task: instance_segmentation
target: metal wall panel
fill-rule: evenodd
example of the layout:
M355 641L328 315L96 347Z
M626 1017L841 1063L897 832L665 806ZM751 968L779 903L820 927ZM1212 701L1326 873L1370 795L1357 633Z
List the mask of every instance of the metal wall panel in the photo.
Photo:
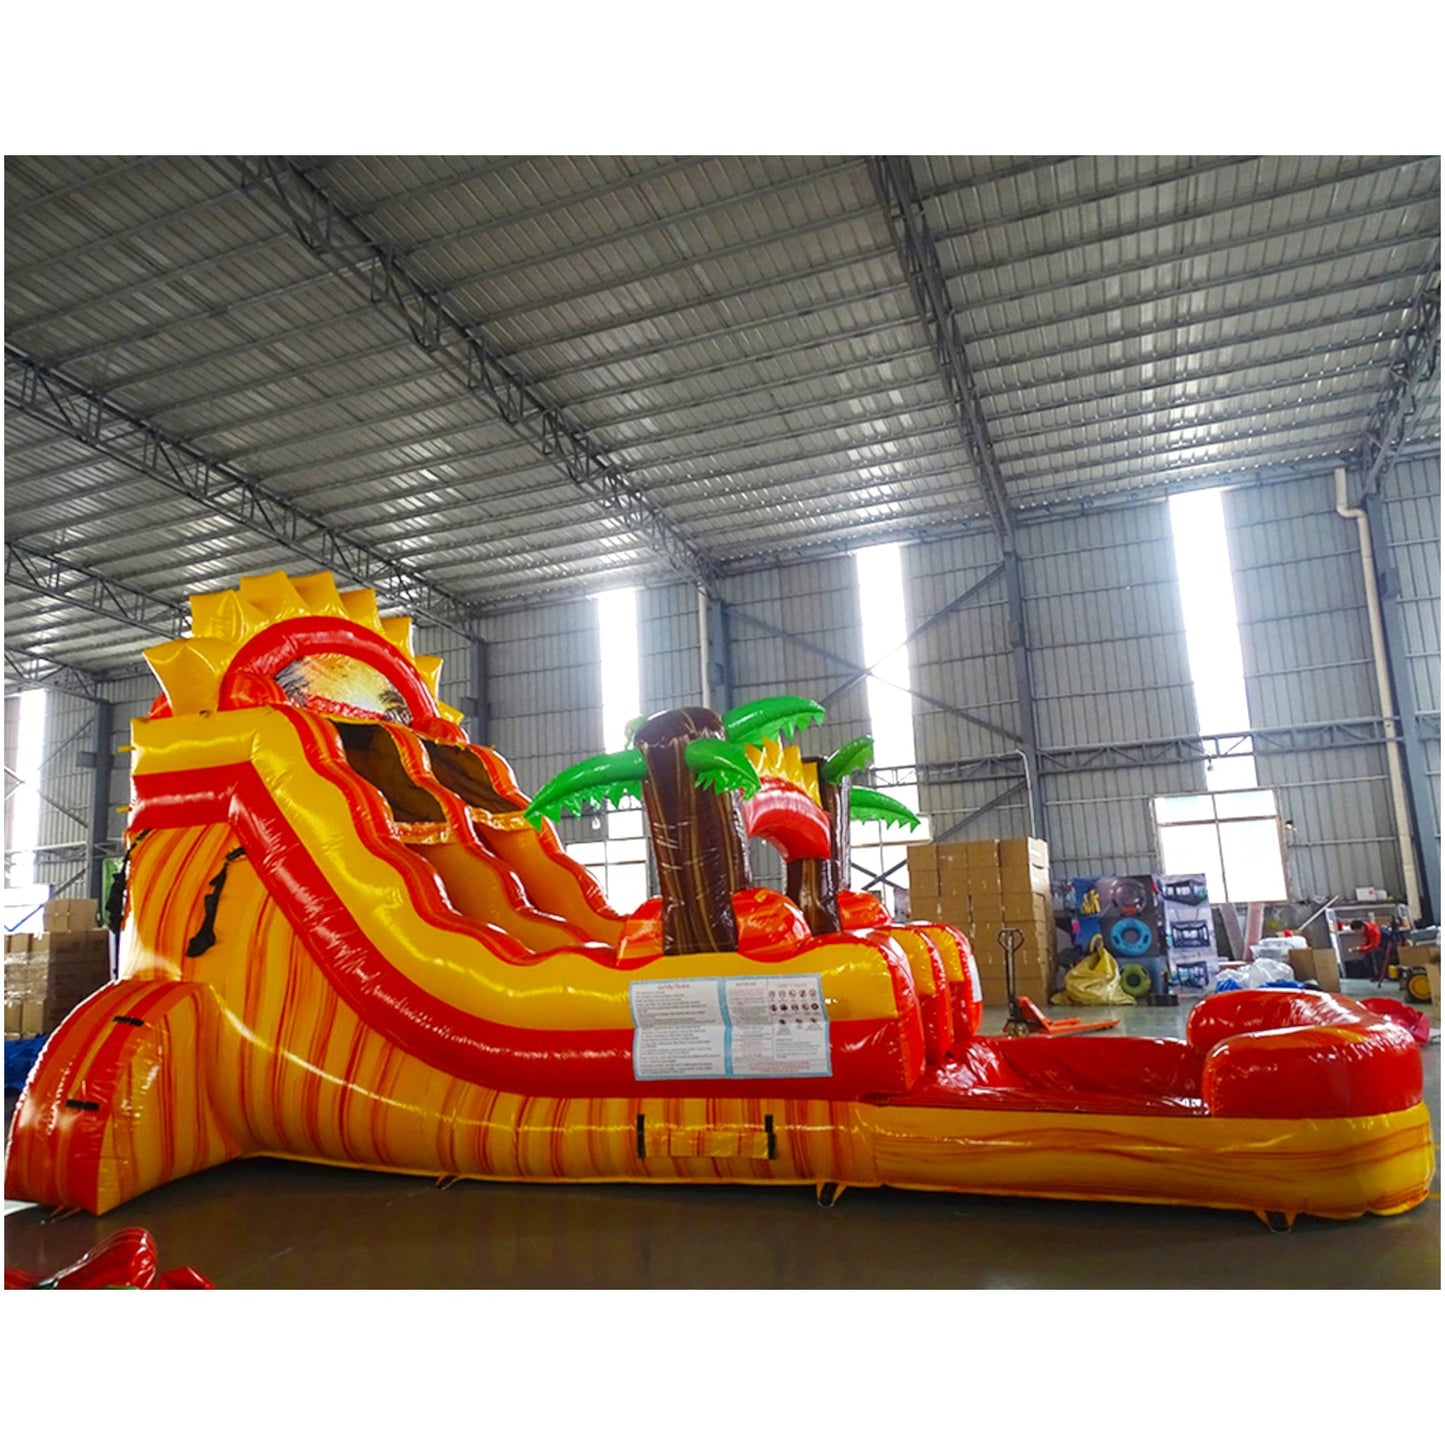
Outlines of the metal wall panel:
M87 897L89 878L89 847L95 783L94 768L81 765L80 754L95 751L96 710L94 702L50 689L47 696L40 788L39 832L35 882L50 885L53 897Z
M1363 579L1354 523L1337 515L1332 470L1315 475L1227 493L1225 500L1251 721L1258 728L1380 716ZM1326 751L1259 755L1257 769L1260 785L1275 788L1285 832L1289 884L1299 898L1353 897L1354 888L1375 885L1399 897L1404 882L1391 814L1383 748L1363 746Z
M1385 531L1389 549L1388 563L1397 578L1406 665L1394 680L1404 696L1397 699L1397 707L1413 706L1418 716L1434 723L1423 739L1435 835L1440 837L1440 739L1436 736L1440 707L1441 637L1441 478L1439 450L1431 454L1406 456L1395 460L1383 483Z
M524 792L531 796L556 772L603 749L597 615L593 602L584 599L499 614L488 620L491 732L490 744L510 763Z
M1398 843L1393 820L1382 748L1366 746L1263 757L1259 759L1260 783L1275 787L1286 846L1287 878L1294 897L1323 901L1337 894L1352 901L1357 887L1384 887L1395 897L1402 883Z
M1052 776L1047 779L1047 819L1050 832L1051 871L1054 878L1088 877L1111 873L1150 873L1161 867L1153 811L1155 796L1199 792L1198 768L1193 764L1135 768L1100 769Z
M1416 710L1422 713L1440 712L1441 610L1440 566L1441 558L1441 477L1439 452L1431 456L1412 456L1396 461L1386 476L1383 488L1386 530L1390 551L1389 563L1398 573L1407 654Z
M1354 523L1336 514L1332 473L1323 472L1317 476L1225 493L1225 504L1250 715L1255 728L1379 716L1362 571Z
M640 589L638 599L641 701L643 715L676 708L699 705L702 701L697 589L681 584Z
M438 684L438 695L441 701L465 713L463 699L474 693L474 680L471 676L470 648L467 640L450 629L433 625L414 625L411 648L414 656L439 656L442 660Z
M1021 528L1019 544L1040 748L1066 747L1187 735L1197 726L1167 505L1153 503Z
M918 630L971 588L977 588L968 601L948 612L915 639L911 647L911 675L921 695L915 699L915 737L919 763L931 763L1010 752L1018 746L1021 733L1010 638L1006 587L1002 574L990 577L1000 566L1000 550L991 534L970 534L943 541L922 543L903 549L903 561L910 631ZM929 794L925 801L931 813L943 800ZM963 809L982 804L981 797Z
M824 702L839 687L851 682L864 665L854 564L847 556L780 565L724 578L721 591L729 609L733 704L775 694L793 694ZM827 705L827 718L821 729L809 729L803 740L804 751L828 752L870 729L865 684L859 681Z

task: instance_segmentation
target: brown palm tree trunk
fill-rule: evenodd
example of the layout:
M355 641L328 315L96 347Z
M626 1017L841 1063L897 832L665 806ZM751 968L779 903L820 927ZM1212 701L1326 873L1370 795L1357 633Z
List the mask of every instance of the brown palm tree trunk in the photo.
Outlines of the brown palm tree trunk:
M787 864L787 895L800 909L811 932L816 936L841 931L837 892L846 885L850 866L849 806L850 780L846 776L838 786L828 783L821 776L822 758L808 758L803 761L819 765L819 797L829 822L830 857L793 859Z
M643 754L647 771L643 792L663 903L662 920L665 955L736 951L739 942L732 893L751 886L744 819L738 795L698 787L684 757L687 744L700 738L726 739L720 717L709 709L687 708L660 714L639 727L633 741Z

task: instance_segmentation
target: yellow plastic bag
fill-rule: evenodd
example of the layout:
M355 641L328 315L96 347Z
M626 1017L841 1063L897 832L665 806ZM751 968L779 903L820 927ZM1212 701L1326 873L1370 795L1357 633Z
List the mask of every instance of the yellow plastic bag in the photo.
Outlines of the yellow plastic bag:
M1090 1006L1131 1006L1136 1002L1121 986L1117 961L1104 946L1102 936L1095 936L1088 955L1066 973L1063 991L1053 995L1051 1003Z

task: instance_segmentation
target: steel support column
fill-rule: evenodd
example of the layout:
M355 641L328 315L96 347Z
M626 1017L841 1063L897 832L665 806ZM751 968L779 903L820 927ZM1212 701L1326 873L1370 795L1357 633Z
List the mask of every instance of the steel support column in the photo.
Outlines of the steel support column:
M487 645L481 638L473 636L468 641L469 694L461 699L467 730L473 742L489 746L491 725L488 690L488 666Z
M1390 563L1390 552L1382 517L1380 493L1368 493L1363 500L1378 582L1381 618L1387 664L1398 717L1399 738L1403 746L1404 781L1409 810L1409 831L1414 841L1422 908L1429 923L1439 922L1441 881L1438 802L1431 790L1412 669L1406 655L1407 645L1398 570Z
M1037 734L1035 705L1029 661L1022 580L1018 554L1011 549L1005 552L1004 565L1009 605L1009 623L1013 665L1018 702L1019 726L1022 737L1019 750L1024 760L1027 774L1031 836L1047 840L1047 836Z
M699 643L703 704L722 715L732 707L732 676L729 625L729 610L722 600L705 589L698 588Z
M948 393L960 435L974 465L977 480L1002 551L1019 716L1019 752L1026 766L1031 834L1047 839L1040 780L1034 700L1029 667L1026 615L1009 498L984 415L979 388L967 355L963 334L949 291L950 278L944 272L922 193L907 157L869 157L870 173L923 327L932 343L935 362Z
M102 894L103 862L109 852L109 838L113 816L110 797L114 756L113 733L114 709L111 701L100 699L95 703L94 744L90 759L93 770L92 801L89 834L90 855L89 860L88 896L105 902Z

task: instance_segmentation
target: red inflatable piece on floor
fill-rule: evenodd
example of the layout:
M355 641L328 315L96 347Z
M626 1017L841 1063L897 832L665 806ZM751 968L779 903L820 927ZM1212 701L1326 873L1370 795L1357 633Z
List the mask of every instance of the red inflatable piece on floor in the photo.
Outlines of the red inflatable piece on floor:
M136 1288L143 1289L213 1289L212 1283L190 1267L181 1267L158 1275L156 1246L153 1239L144 1228L128 1227L115 1233L83 1255L72 1264L47 1277L10 1267L5 1268L5 1289L66 1289Z
M1429 1018L1420 1011L1396 999L1381 996L1362 998L1358 1000L1367 1010L1399 1023L1410 1032L1420 1046L1426 1045L1430 1040L1431 1026Z

